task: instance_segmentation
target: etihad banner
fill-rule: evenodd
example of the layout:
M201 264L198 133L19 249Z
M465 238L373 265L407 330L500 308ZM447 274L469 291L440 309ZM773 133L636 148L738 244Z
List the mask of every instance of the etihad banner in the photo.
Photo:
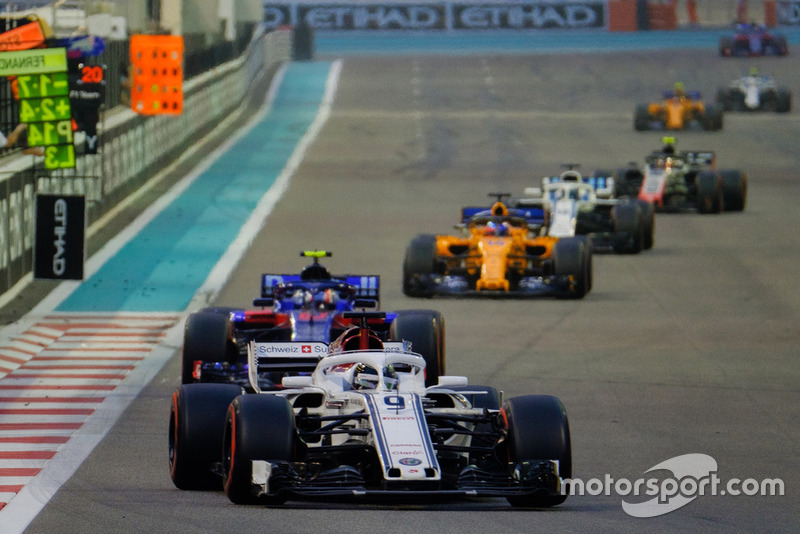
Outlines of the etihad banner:
M607 2L603 0L558 0L553 1L452 3L447 2L390 4L362 2L353 3L331 2L320 2L264 3L264 21L269 28L305 23L317 30L471 30L504 29L514 30L529 29L605 29L607 25Z
M34 254L34 278L41 279L82 280L84 271L86 211L84 196L37 194L36 199L36 224Z

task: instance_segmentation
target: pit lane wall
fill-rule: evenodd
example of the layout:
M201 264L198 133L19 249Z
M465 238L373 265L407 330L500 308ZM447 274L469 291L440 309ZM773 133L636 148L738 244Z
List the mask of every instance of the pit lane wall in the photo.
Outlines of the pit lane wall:
M102 148L97 155L76 155L76 169L47 172L30 156L10 157L0 165L0 296L32 273L35 228L34 198L36 193L47 193L85 195L87 202L89 224L102 216L133 191L174 161L198 139L210 131L226 118L244 108L243 101L259 97L249 89L291 57L291 30L265 32L257 35L242 57L184 82L184 112L178 116L141 116L126 108L117 107L98 125Z
M591 29L614 31L673 30L683 26L725 27L737 22L760 22L770 26L781 24L800 24L800 0L541 0L438 1L422 2L416 1L374 2L366 0L352 2L332 0L294 2L264 1L264 22L269 27L276 28L286 25L294 26L305 24L315 30L352 31L409 30L442 31L476 30Z

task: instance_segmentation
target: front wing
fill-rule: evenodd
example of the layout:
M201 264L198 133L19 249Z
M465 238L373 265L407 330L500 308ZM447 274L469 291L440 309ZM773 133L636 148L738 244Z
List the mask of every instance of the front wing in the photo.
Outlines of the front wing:
M468 280L465 276L453 275L420 275L409 281L409 285L415 285L418 289L417 293L429 296L505 298L527 298L567 296L573 291L573 279L567 275L533 276L524 277L519 281L518 288L507 291L501 290L478 290L471 288Z
M535 460L515 464L509 472L489 471L470 466L461 471L454 481L442 480L434 481L428 484L388 485L382 488L369 487L356 469L346 466L320 474L310 474L305 466L288 462L253 461L252 487L255 495L286 499L291 497L307 499L316 498L348 498L369 500L388 499L393 500L440 499L445 500L472 497L512 497L561 495L561 480L558 470L558 463L551 460Z

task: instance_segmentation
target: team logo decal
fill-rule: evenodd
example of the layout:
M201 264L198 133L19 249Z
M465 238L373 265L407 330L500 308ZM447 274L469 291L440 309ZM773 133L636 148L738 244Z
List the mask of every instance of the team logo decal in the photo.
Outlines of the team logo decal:
M415 458L403 458L398 461L401 465L408 466L414 466L419 465L423 462L419 459Z

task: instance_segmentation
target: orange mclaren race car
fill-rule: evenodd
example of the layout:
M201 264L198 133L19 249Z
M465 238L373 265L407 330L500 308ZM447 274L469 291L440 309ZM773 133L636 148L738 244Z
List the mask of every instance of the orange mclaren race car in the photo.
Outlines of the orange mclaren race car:
M557 238L539 234L542 228L543 213L541 206L524 209L509 209L503 201L509 193L491 193L497 200L489 207L466 207L462 209L462 222L456 228L461 231L461 235L420 235L414 238L407 249L403 266L403 290L406 295L417 297L431 297L435 295L467 295L528 297L545 295L581 299L590 291L592 284L592 243L584 236Z
M637 105L634 118L634 127L636 131L651 130L683 130L687 129L702 130L721 130L723 123L723 109L721 105L706 106L701 100L700 92L685 92L681 83L676 83L674 90L665 92L661 101Z

